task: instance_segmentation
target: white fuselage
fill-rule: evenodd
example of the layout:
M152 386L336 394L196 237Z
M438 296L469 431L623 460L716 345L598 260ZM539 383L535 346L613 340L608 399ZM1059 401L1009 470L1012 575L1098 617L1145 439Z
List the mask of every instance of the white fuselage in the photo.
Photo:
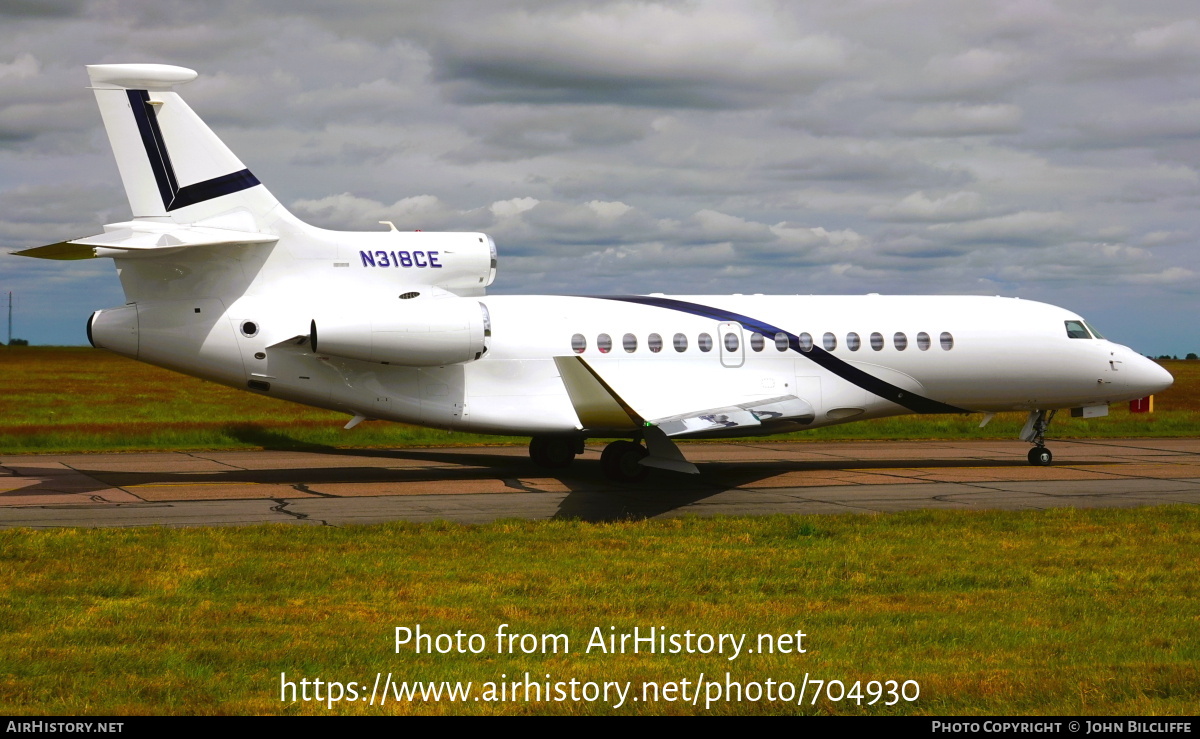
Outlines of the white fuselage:
M730 433L768 433L913 412L994 412L1098 406L1139 397L1171 384L1168 373L1126 347L1098 338L1069 338L1066 322L1083 322L1072 312L1043 303L983 296L651 296L647 297L485 296L481 289L457 296L420 282L416 268L385 271L363 263L356 248L313 249L310 261L279 245L230 247L226 255L208 253L199 261L165 258L118 260L131 305L97 313L92 329L99 345L167 368L302 403L362 416L444 428L513 435L604 433L581 422L553 358L579 356L643 418L658 418L789 395L811 404L812 416ZM481 358L439 366L403 366L312 350L309 327L331 313L369 326L406 306L397 293L408 288L436 299L412 303L432 319L453 303L481 303L490 317L490 338ZM334 235L327 242L346 245L346 239Z

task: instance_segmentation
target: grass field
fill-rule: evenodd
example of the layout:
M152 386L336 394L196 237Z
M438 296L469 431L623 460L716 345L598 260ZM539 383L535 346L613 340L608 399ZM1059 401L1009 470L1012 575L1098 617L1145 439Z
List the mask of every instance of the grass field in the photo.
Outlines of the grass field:
M208 529L0 531L0 714L277 713L603 713L1079 714L1190 715L1200 704L1200 508L1175 506L1162 508L979 513L917 512L898 515L689 519L592 524L576 522L501 522L484 526L396 524L339 528L280 526ZM891 706L857 706L854 701L728 702L675 702L492 701L317 704L281 699L281 678L363 683L366 696L377 672L404 681L472 681L477 696L486 682L527 673L536 681L657 682L710 679L752 682L804 680L918 682L919 699ZM803 632L805 654L584 654L594 627L685 632L757 635ZM488 643L481 654L419 654L394 646L394 627L418 624L430 633L481 633ZM497 655L493 636L502 623L514 634L566 634L570 653Z
M385 422L367 422L348 432L342 429L349 416L307 407L203 381L90 348L0 347L0 453L256 448L297 449L314 446L359 447L431 446L490 443L526 443L525 439L448 432ZM1200 361L1168 361L1163 364L1176 378L1176 384L1156 399L1156 413L1131 415L1125 407L1114 407L1110 416L1099 419L1072 419L1061 414L1051 426L1051 438L1189 436L1200 432ZM797 440L969 438L1017 438L1024 414L1001 414L984 429L977 429L981 416L908 416L847 424L777 437Z
M791 713L974 715L1192 715L1200 700L1200 508L1176 507L975 513L931 511L904 514L648 520L610 523L505 521L481 526L401 523L340 528L279 525L237 528L0 531L0 715L554 713L578 714ZM0 348L0 452L451 444L487 439L378 422L343 432L344 417L195 380L90 349ZM399 681L471 681L475 697L490 683L521 679L527 671L537 682L627 682L638 697L645 683L694 689L699 678L800 685L805 677L861 685L863 700L788 701L719 700L706 708L709 686L693 706L680 692L654 701L448 701L315 703L280 699L281 680L357 681L365 697L378 673ZM752 649L759 634L805 633L805 654L584 654L594 627L605 634L653 627L675 632L745 634ZM1178 382L1158 399L1153 417L1126 413L1089 421L1055 419L1055 436L1188 436L1200 428L1200 362L1166 362ZM910 417L834 427L794 438L1015 438L1020 418L998 418L981 431L976 417ZM394 628L418 624L428 632L481 634L488 645L481 654L419 654L394 646ZM569 654L497 654L493 636L501 623L513 634L567 634ZM872 681L920 684L917 701L870 706Z

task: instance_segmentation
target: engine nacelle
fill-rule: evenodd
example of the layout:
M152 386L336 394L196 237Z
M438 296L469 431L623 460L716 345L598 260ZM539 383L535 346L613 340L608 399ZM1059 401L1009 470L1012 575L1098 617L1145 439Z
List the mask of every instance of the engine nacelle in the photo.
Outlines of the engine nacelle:
M408 366L439 366L475 361L486 353L491 332L489 315L486 306L474 299L443 296L426 297L412 293L405 294L414 296L383 307L375 307L358 314L344 314L313 319L310 325L310 347L317 353L371 362Z
M94 311L87 323L87 338L93 347L105 349L136 359L139 354L139 324L137 308L131 304L114 308Z

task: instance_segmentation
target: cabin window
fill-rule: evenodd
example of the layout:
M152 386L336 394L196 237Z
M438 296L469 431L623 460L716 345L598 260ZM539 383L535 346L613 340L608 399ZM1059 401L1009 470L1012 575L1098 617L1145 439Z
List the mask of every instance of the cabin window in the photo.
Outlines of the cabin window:
M577 354L581 354L585 352L587 345L586 338L581 334L577 333L572 336L571 343L572 350Z
M737 335L731 332L724 335L724 345L726 350L730 352L738 351L739 345L739 340Z
M628 333L623 336L623 348L628 353L632 353L636 351L638 344L636 336L630 333Z
M859 336L856 332L851 332L847 334L846 341L847 348L851 351L857 351L861 346L861 340Z
M673 336L673 343L674 349L678 352L685 352L688 347L688 340L685 334L678 333Z
M611 351L612 347L612 339L607 333L598 334L597 341L597 349L602 353L607 353Z
M750 344L753 351L758 352L764 351L765 343L764 338L761 334L756 332L751 334L750 340Z
M835 335L829 331L823 334L823 346L826 351L834 351L837 347L837 340Z
M809 333L805 332L798 335L798 343L801 350L805 352L810 352L813 347L813 338Z
M711 351L713 344L711 336L706 333L701 333L698 338L698 347L703 352L707 352Z
M870 336L870 344L873 351L881 351L884 347L884 340L882 335L877 332L873 332Z
M1065 324L1067 336L1072 339L1088 339L1092 338L1082 321L1067 320Z
M929 349L931 345L930 335L925 332L919 332L917 336L917 343L918 347L921 351L925 351Z
M787 334L783 332L780 332L775 335L774 340L775 345L778 351L783 352L788 350L789 346L789 340ZM802 334L802 336L806 336L808 334ZM811 336L810 341L811 343Z
M953 335L948 332L942 332L940 335L940 344L942 349L948 351L952 349L954 345Z
M895 332L893 339L894 346L897 351L903 351L907 348L908 342L906 334L902 332Z
M663 345L662 337L656 333L651 333L648 337L647 342L647 346L652 353L656 353L661 352Z

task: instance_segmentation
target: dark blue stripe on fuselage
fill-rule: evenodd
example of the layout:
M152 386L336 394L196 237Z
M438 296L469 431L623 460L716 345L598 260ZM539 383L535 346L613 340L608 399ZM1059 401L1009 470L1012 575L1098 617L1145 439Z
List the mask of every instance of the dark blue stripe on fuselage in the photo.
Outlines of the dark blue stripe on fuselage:
M126 92L164 207L168 212L225 195L241 191L260 184L256 177L246 169L180 188L147 90L131 90Z
M686 313L714 320L739 323L746 329L770 338L781 333L787 336L789 345L792 350L841 378L871 393L917 413L928 414L965 413L969 411L918 395L888 383L846 362L820 347L814 345L807 352L801 349L798 336L760 320L733 312L709 306L667 298L640 296L591 296L596 298L652 306Z

